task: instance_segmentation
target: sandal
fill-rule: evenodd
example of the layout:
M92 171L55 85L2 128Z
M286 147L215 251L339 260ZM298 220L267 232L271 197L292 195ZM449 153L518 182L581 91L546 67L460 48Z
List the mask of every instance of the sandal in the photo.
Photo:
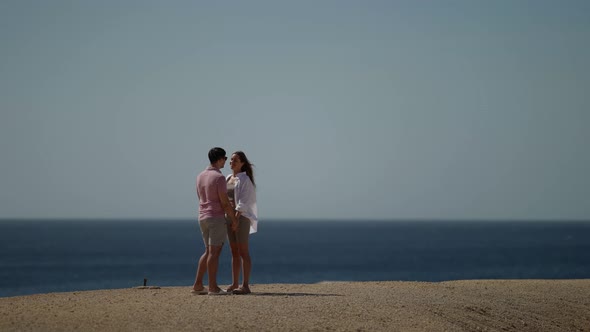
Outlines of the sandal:
M233 293L233 294L238 295L243 295L250 294L251 292L249 288L250 287L239 287L239 288L234 290Z
M197 295L204 295L208 294L208 290L204 288L200 290L194 290L196 289L191 290L191 293Z
M226 291L226 292L230 293L234 291L235 290L239 289L239 287L235 287L229 286L225 289Z
M228 295L232 294L230 293L229 293L222 289L219 289L219 290L215 292L213 291L209 291L208 294L210 296Z

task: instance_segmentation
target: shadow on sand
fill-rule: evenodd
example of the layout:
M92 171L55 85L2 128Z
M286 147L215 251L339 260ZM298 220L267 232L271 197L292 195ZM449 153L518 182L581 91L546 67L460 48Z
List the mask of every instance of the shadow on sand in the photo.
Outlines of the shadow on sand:
M285 297L331 297L342 296L344 295L336 294L323 294L305 293L301 293L289 292L285 293L273 292L253 292L248 296L254 296Z

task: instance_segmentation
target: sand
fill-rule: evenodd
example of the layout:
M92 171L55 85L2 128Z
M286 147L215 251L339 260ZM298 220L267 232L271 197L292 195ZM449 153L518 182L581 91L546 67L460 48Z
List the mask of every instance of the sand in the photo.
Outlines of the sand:
M415 282L327 282L315 284L285 284L251 285L252 295L211 296L190 294L190 287L163 287L159 289L125 289L43 294L0 299L0 331L71 331L339 331L590 331L590 279L584 280L472 280L435 283Z

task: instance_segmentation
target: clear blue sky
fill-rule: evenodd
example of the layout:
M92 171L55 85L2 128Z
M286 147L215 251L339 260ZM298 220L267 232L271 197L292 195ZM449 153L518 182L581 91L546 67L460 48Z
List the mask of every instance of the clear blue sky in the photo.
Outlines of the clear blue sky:
M229 151L244 150L255 164L261 219L590 219L590 1L236 1L44 1L4 0L0 2L0 218L195 218L197 207L194 183L196 175L207 166L207 150L216 145Z

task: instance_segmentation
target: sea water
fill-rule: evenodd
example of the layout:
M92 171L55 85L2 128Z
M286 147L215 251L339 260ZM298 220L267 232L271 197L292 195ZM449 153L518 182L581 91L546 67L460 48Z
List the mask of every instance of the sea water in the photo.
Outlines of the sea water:
M323 281L376 281L385 280L438 281L464 279L570 279L590 278L590 222L551 221L361 221L307 221L260 220L259 232L250 236L250 247L253 264L251 283L313 283ZM148 285L189 287L193 283L198 260L204 248L197 220L5 220L0 222L0 297L39 293L122 288L142 285L145 277ZM229 248L226 244L220 259L218 281L222 286L231 283L230 257Z

